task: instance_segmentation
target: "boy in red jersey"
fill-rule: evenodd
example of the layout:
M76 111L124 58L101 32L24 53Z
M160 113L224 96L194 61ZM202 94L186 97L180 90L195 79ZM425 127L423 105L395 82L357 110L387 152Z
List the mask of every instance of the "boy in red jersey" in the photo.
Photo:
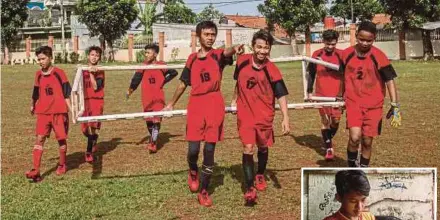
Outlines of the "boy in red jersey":
M326 220L373 220L375 219L374 215L367 211L365 211L365 206L366 200L369 195L370 189L370 185L368 179L366 175L363 171L359 170L343 170L337 172L335 176L335 183L337 192L336 196L336 200L341 203L341 207L337 212L330 216L323 219Z
M133 77L129 88L126 94L128 99L129 97L137 88L141 83L141 89L143 108L143 112L161 111L165 105L165 100L163 86L177 76L177 71L173 69L151 69L149 70L137 70ZM147 128L150 134L150 141L146 148L152 153L157 152L157 141L161 124L161 117L155 117L153 118L146 118ZM159 48L156 44L145 45L145 58L144 65L166 65L166 63L162 61L157 61L157 56L159 52Z
M315 96L326 97L338 97L342 96L342 74L338 71L327 68L325 66L309 63L308 68L308 74L309 72L307 91L310 100L313 95L313 87L316 77L316 85ZM334 153L332 139L335 135L339 127L339 123L342 113L341 108L325 107L320 109L319 110L322 125L321 131L326 151L325 159L330 160L334 159ZM324 48L318 50L313 53L312 58L318 59L339 65L342 65L342 51L335 48L338 41L338 33L334 30L327 30L323 32L323 38Z
M84 98L85 110L83 116L98 116L103 114L104 100L104 93L105 75L104 71L98 70L97 66L101 58L102 52L101 48L96 46L92 46L88 48L88 65L91 71L83 71ZM90 122L86 123L82 123L81 126L82 133L87 137L87 146L85 156L85 161L91 163L94 161L93 153L97 150L96 146L100 128L101 128L101 122Z
M220 91L222 72L225 66L232 64L232 55L242 49L243 45L236 46L232 48L224 49L212 49L217 35L217 26L211 21L202 21L196 27L196 33L200 42L201 48L198 52L193 53L189 56L180 78L181 82L177 88L171 101L164 110L172 110L174 106L185 90L187 86L191 86L191 90L187 110L187 123L186 138L189 143L188 155L187 156L190 169L188 172L188 183L189 187L192 192L197 192L199 187L199 175L197 163L201 141L205 141L203 162L201 180L201 190L198 196L199 203L204 206L212 206L212 200L207 191L214 166L214 153L216 142L223 140L223 123L225 112L225 106L222 94Z
M71 87L64 71L52 65L51 61L52 57L52 48L46 46L42 46L37 49L35 53L41 68L35 75L34 87L33 91L31 107L31 115L37 114L36 133L36 142L33 149L33 168L25 173L27 178L37 182L42 180L40 173L40 166L44 143L47 137L49 137L52 128L59 143L59 161L56 174L61 175L66 172L66 165L67 137L69 121L68 116L68 112L71 108L69 99L71 91Z
M349 130L349 139L347 149L348 166L352 167L356 167L357 156L360 143L361 145L361 157L359 163L361 167L368 167L371 157L373 138L379 135L381 131L383 107L386 87L391 98L390 109L387 114L387 118L392 118L391 123L392 127L398 127L401 123L401 118L396 85L394 79L397 75L393 67L383 52L372 45L375 39L377 30L375 24L369 21L365 21L360 23L356 34L357 42L355 46L347 48L343 52L343 64L345 83L345 91L344 96L346 109L347 127Z
M257 196L256 190L262 191L266 189L267 185L264 175L268 159L268 147L272 146L274 142L273 122L275 114L275 98L277 98L280 105L283 116L282 124L282 130L283 134L288 134L290 130L286 96L288 92L279 69L268 59L274 39L267 31L260 30L254 34L252 40L253 54L247 54L239 56L237 60L234 78L237 81L231 106L237 106L237 124L240 138L243 144L243 148L242 163L247 191L244 196L247 203L252 204L256 202ZM255 146L258 146L258 164L257 175L254 175L254 164L253 155Z

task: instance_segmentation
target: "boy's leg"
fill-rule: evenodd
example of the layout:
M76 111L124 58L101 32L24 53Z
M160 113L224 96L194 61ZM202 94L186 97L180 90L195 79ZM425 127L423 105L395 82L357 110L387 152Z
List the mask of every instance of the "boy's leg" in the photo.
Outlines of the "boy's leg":
M351 127L353 128L349 128L349 139L347 147L347 156L348 166L351 167L356 167L356 163L358 155L359 145L361 141L362 135L361 128L359 127Z
M362 139L362 145L360 162L360 166L363 167L368 167L369 165L370 160L372 151L373 137L363 136Z
M199 186L198 171L198 164L197 166L198 157L200 150L200 141L189 141L188 151L187 158L189 167L188 176L188 184L191 191L194 192L198 191Z
M330 122L330 118L328 114L327 116L325 109L319 109L320 113L321 121L321 131L323 142L326 150L327 149L332 147L331 137Z
M205 144L203 152L203 157L202 171L201 180L202 186L201 188L203 192L203 190L207 190L210 183L210 180L213 172L214 166L214 159L215 147L216 143L212 142L205 142Z
M253 188L254 186L254 163L253 154L254 144L244 144L243 148L242 163L246 188L248 190L250 190L252 186Z
M64 174L66 171L66 164L67 142L67 137L69 125L68 117L67 113L63 114L54 114L52 123L53 125L53 129L59 144L59 162L58 167L56 172L59 176L60 175Z

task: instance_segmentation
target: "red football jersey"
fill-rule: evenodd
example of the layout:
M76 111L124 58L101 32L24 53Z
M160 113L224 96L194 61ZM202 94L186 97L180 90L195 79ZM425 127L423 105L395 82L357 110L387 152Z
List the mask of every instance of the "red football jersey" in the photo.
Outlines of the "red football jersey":
M99 85L98 84L98 88L96 91L92 86L90 76L91 73L88 71L83 71L83 76L84 94L84 98L87 99L92 98L99 99L103 99L104 97L104 89L105 75L104 71L98 71L95 75L95 80L97 81L101 80L103 84Z
M383 105L386 89L385 82L391 80L397 76L386 55L379 49L373 46L367 54L363 57L356 56L355 46L347 48L343 52L344 71L345 83L345 93L344 95L345 99L352 101L358 104L362 107L369 108L373 108L382 107Z
M346 217L339 211L332 215L325 218L322 220L348 220L350 219ZM369 212L361 212L358 218L360 220L375 220L375 216L373 215Z
M197 57L197 53L192 53L188 58L184 69L181 75L180 80L184 82L188 86L192 87L190 94L193 95L201 95L212 92L219 91L221 83L222 76L222 72L226 64L232 64L231 59L227 58L223 55L224 49L213 49L208 52L206 56L202 58Z
M340 86L342 78L342 74L337 71L326 67L322 65L316 65L315 63L316 67L316 77L315 88L316 86L315 95L317 96L332 97L336 97L340 90ZM331 53L326 52L324 49L319 49L313 53L312 58L319 59L331 63L338 65L342 64L342 50L336 49Z
M165 80L165 75L166 69L152 69L148 70L140 70L136 72L142 72L141 90L142 96L142 101L144 108L148 108L148 106L153 105L157 102L163 103L164 105L165 101L163 87ZM166 65L166 63L162 61L156 61L155 63L149 64L144 63L144 65Z
M64 71L56 67L54 67L49 75L43 75L41 70L37 71L35 75L34 88L34 96L36 91L38 91L37 97L33 96L33 98L37 100L35 108L35 114L49 114L68 113L68 108L65 99L69 98L71 89L68 80Z
M256 125L267 126L272 126L272 122L274 115L274 107L277 94L276 86L273 86L278 82L282 82L282 76L278 68L271 62L268 59L264 65L259 69L253 66L253 55L251 54L240 55L237 61L237 66L234 75L234 79L236 79L238 92L237 102L238 116L243 120ZM284 91L278 92L279 96L287 95L287 90L284 86Z

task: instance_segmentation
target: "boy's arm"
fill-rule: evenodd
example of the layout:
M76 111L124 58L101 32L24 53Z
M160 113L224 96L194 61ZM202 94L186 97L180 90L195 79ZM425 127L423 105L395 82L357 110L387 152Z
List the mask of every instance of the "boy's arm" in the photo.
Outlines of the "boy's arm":
M289 118L288 114L288 110L286 96L281 96L283 97L279 97L278 100L281 109L282 115L283 113L282 127L282 131L284 135L288 134L290 131Z
M308 98L310 99L313 95L313 88L315 80L317 67L316 64L310 62L307 68L308 72L307 83L307 88Z
M143 73L141 72L135 72L135 73L132 78L131 81L130 85L126 93L126 99L128 99L131 94L135 91L141 82L142 81Z
M165 109L166 110L173 110L174 106L180 98L186 89L187 85L182 81L181 80L177 88L176 89L172 99L168 104Z
M223 51L223 55L226 57L230 57L234 55L235 53L240 54L244 53L243 52L243 50L244 44L239 44L241 45L238 45L231 47L228 48Z
M39 88L38 86L34 86L32 97L31 105L30 112L31 110L31 115L33 115L34 114L36 102L38 101L39 97Z
M178 72L174 69L169 69L165 71L164 74L165 79L163 84L165 85L165 84L169 82L173 79L178 75Z

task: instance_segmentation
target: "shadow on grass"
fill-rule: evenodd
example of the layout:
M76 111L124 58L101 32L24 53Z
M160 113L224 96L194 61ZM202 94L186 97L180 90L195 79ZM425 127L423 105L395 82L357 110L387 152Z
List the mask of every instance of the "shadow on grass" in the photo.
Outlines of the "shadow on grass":
M310 135L298 136L290 135L295 141L298 145L304 146L316 151L316 153L320 155L322 158L321 160L317 160L316 163L317 164L321 167L346 167L347 163L344 159L340 157L335 155L334 159L331 161L324 160L325 152L322 148L323 144L322 138L318 136L313 134L314 135Z
M108 141L99 142L97 145L98 149L98 151L94 153L95 162L93 163L93 167L92 178L96 178L96 176L100 175L102 171L102 165L103 155L114 150L121 142L122 138L114 138ZM78 168L81 164L85 163L85 152L74 152L74 153L67 155L66 159L67 167L67 172ZM48 170L44 173L41 175L44 177L49 175L55 171L56 171L57 167L58 166L55 166Z

